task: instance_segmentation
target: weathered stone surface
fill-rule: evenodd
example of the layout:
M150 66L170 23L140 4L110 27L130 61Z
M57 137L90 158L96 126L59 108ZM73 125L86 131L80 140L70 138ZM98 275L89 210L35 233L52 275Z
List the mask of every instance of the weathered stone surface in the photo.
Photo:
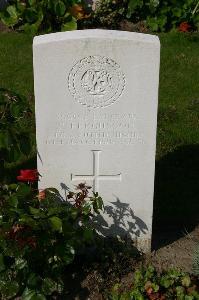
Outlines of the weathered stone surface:
M156 127L158 94L160 45L157 36L134 33L99 30L86 30L51 34L35 37L33 46L34 56L34 69L38 157L38 168L41 175L40 188L51 187L57 187L64 197L64 186L73 189L78 182L86 182L93 186L94 191L100 193L107 207L99 230L105 235L126 235L135 239L139 248L146 252L150 250L150 245L152 226L153 196L156 138Z

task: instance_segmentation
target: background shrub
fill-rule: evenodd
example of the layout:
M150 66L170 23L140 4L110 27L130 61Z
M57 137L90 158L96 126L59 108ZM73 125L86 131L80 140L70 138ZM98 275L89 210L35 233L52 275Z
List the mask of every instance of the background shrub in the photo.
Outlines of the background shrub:
M165 0L161 1L157 0L104 0L102 1L98 1L96 7L94 14L94 18L98 24L105 27L118 28L118 22L124 19L128 20L135 24L142 21L149 30L154 31L166 31L174 29L179 26L181 22L187 22L191 25L194 30L199 28L199 0Z
M197 0L137 0L99 0L95 1L89 0L60 0L56 1L50 0L29 0L25 1L17 0L10 0L8 5L4 7L3 11L0 14L1 21L8 26L15 29L35 33L43 31L46 32L74 30L78 28L99 27L103 27L111 29L120 29L120 21L127 20L135 24L143 22L142 26L154 32L172 30L179 26L182 22L188 22L193 30L199 29L199 1ZM91 8L93 2L93 12Z
M5 169L7 165L14 164L21 161L28 157L31 153L35 152L35 139L34 116L31 107L28 100L24 97L4 88L0 88L0 166L1 164L0 173L0 181L2 182L5 178Z
M25 1L17 0L10 0L8 5L0 14L1 21L8 26L13 28L27 32L35 33L41 31L49 32L54 31L60 31L73 30L77 28L77 20L82 18L86 16L85 10L87 6L85 1L79 0L60 0L56 1L50 0L29 0Z

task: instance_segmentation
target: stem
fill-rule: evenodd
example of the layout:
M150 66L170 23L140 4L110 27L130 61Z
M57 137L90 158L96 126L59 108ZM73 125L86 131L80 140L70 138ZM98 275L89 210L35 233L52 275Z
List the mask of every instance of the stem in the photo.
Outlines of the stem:
M195 7L192 13L193 16L196 12L199 6L199 0Z

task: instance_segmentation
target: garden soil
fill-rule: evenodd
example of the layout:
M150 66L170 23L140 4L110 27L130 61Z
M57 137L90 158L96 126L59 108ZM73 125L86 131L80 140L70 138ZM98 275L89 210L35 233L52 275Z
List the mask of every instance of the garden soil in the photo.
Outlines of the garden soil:
M186 228L182 229L181 232L172 228L166 232L163 230L155 232L153 244L154 249L150 255L143 256L139 258L132 259L126 258L116 258L115 263L117 267L111 262L110 266L103 269L101 264L95 264L90 268L87 269L79 265L79 270L71 270L71 278L68 282L69 286L72 286L68 292L68 296L63 300L104 300L108 299L108 291L117 283L121 283L122 291L127 289L132 285L134 271L143 264L146 265L152 264L157 270L159 272L172 268L180 269L187 272L192 273L193 258L196 250L199 244L199 225L192 230L188 232Z

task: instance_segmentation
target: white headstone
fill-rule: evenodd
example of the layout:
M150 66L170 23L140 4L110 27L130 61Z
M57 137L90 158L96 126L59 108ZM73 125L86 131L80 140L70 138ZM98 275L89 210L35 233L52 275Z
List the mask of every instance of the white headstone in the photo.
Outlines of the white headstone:
M38 171L42 175L39 188L57 187L63 195L65 185L74 190L74 186L81 182L85 182L93 186L93 190L101 195L105 203L106 209L100 231L105 235L113 235L128 236L134 239L138 247L145 252L150 251L152 224L154 176L156 138L156 127L158 96L160 42L157 36L136 33L102 30L84 30L51 34L35 37L33 46L34 60L34 75L36 106L37 143L38 151Z

